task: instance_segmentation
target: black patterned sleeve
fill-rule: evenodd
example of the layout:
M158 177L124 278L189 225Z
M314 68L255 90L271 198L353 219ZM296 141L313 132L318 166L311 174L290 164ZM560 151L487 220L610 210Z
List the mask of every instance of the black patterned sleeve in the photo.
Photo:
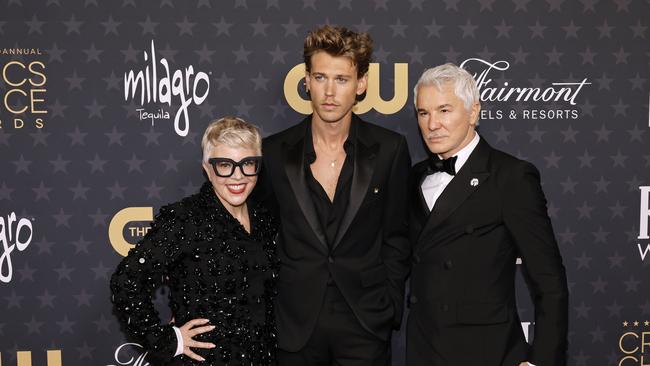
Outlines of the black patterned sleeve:
M153 304L153 299L156 289L162 285L169 264L178 253L180 245L179 241L183 236L183 224L178 209L171 206L162 207L152 224L151 228L145 236L128 254L120 263L112 276L110 285L115 312L122 327L126 334L138 342L156 358L161 361L170 360L174 355L177 344L176 336L172 326L168 324L161 325L159 315Z

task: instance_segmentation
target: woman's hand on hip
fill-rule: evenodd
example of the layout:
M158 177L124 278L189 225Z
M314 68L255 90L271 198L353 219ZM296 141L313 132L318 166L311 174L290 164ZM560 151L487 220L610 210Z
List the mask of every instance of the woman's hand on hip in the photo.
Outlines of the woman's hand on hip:
M199 334L205 333L213 330L216 327L212 325L206 325L210 321L207 319L192 319L179 328L182 336L183 344L183 354L197 361L205 361L205 359L192 351L192 348L210 349L216 347L213 343L195 341L193 337Z

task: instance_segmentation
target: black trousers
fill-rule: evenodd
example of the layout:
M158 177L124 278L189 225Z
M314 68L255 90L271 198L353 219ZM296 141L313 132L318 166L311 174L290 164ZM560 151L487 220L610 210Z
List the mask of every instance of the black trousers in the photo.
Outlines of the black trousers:
M278 354L278 366L389 366L391 358L390 343L379 338L367 331L360 323L336 286L328 286L324 301L314 330L305 346L297 352L288 352L281 349Z

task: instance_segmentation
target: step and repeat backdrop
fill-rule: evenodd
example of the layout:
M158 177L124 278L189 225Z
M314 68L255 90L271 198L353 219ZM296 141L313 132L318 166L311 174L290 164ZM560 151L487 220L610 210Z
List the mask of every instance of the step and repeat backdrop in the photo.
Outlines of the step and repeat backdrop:
M481 90L482 108L479 132L492 146L531 161L540 169L553 224L567 270L570 292L569 365L650 365L650 114L649 0L514 0L374 1L331 0L166 0L146 1L124 0L1 0L0 13L0 362L1 366L146 365L145 351L124 337L112 312L108 282L116 265L132 245L147 232L151 218L161 206L197 191L202 182L200 139L207 124L217 117L234 114L258 125L265 136L295 124L310 111L302 85L302 42L308 31L322 24L336 24L371 33L376 45L366 98L355 108L363 118L406 135L414 163L426 157L415 120L412 89L423 69L447 62L462 64L475 75ZM532 341L535 313L522 275L517 282L522 331ZM396 332L393 341L394 365L404 365L404 332ZM167 321L164 289L157 301L163 321ZM467 350L480 346L482 339L467 339Z

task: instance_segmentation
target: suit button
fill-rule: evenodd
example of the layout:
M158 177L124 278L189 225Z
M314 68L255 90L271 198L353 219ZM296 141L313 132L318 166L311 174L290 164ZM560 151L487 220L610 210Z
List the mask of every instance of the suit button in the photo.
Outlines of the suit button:
M443 312L447 312L449 309L449 308L448 304L442 304L440 307L440 308Z
M411 295L409 299L410 303L413 304L417 303L417 301L418 301L416 296L412 295Z
M474 229L472 225L467 225L465 230L467 234L472 234L474 231Z
M446 270L450 270L453 266L453 262L450 260L448 260L444 262L444 267Z
M334 258L330 256L328 256L328 262L330 263L334 263Z

